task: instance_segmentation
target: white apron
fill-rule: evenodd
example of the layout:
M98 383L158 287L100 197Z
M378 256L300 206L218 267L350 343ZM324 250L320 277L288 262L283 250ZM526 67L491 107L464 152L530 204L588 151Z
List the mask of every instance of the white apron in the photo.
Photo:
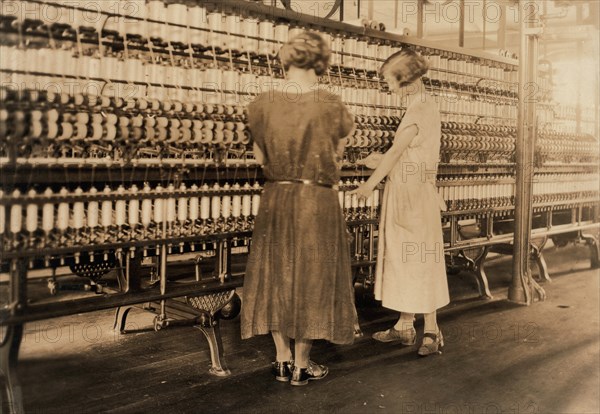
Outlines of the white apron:
M403 129L413 124L418 127L418 133L388 176L384 193L379 231L379 239L375 286L375 296L386 308L409 313L430 313L448 304L449 297L444 255L443 238L440 211L445 211L446 205L435 187L441 136L441 126L439 113L433 100L426 103L416 102L409 107L399 127Z

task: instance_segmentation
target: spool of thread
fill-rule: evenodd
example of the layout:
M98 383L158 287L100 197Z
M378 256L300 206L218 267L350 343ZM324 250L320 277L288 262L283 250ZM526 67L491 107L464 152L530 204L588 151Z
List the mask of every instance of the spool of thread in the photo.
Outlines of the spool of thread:
M357 46L358 42L357 39L349 38L344 39L344 53L351 55L357 55ZM355 63L355 57L346 55L344 58L344 65L349 67L353 67Z
M215 195L214 194L211 198L211 217L214 221L215 220L219 219L221 216L221 198L217 195L220 190L220 186L217 182L213 187L213 191Z
M208 23L210 30L208 37L208 41L209 45L219 49L222 45L221 40L223 37L221 33L218 33L223 31L223 13L216 11L218 12L212 12L208 14Z
M6 219L6 209L4 205L0 205L0 235L2 235L5 233ZM0 192L0 199L4 197L4 193L1 189Z
M366 201L365 199L361 197L358 201L358 207L360 208L364 208L366 205ZM360 185L363 185L365 183L364 179L360 181Z
M87 214L87 226L93 229L98 226L99 222L99 205L98 201L91 201L88 203ZM94 186L88 191L89 195L93 197L97 194L97 190Z
M187 221L188 217L188 199L185 197L180 197L177 201L177 220L181 223ZM186 184L182 183L179 188L180 193L181 192L186 192L187 190Z
M224 195L221 199L221 216L226 219L230 217L231 217L231 196L227 195ZM224 191L228 191L232 188L226 183L223 188Z
M106 228L110 227L113 222L113 217L112 200L104 200L101 204L101 225ZM106 196L110 196L112 192L109 186L105 186L103 193Z
M57 227L60 231L64 231L68 229L69 225L69 204L66 202L62 202L58 204L57 219ZM68 190L64 187L59 191L60 196L68 196Z
M156 21L149 23L149 33L150 37L164 39L165 37L166 30L163 33L163 25L166 29L165 21L165 17L167 14L165 8L165 3L161 0L150 0L147 5L148 17L151 20Z
M341 38L337 36L331 38L331 52L332 50L331 59L331 65L333 66L337 66L341 65L342 61L340 52L341 53L343 49L343 42Z
M379 206L380 198L380 189L375 189L373 192L373 207L377 208Z
M289 38L289 26L290 25L281 23L276 25L275 26L274 31L274 35L275 41L281 45L287 42ZM327 33L328 38L326 40L329 45L331 44L330 40L331 40L329 35Z
M83 228L85 224L85 216L84 201L76 201L73 205L73 227L78 230ZM81 197L84 192L80 187L77 187L75 191L75 196Z
M347 209L351 208L352 206L352 196L350 193L350 191L346 191L344 195L344 208ZM346 185L351 185L351 183L347 182L346 181Z
M193 222L194 222L199 219L200 207L200 201L199 197L195 196L194 196L190 198L189 205L189 219ZM199 190L198 186L194 184L191 188L192 193L193 192L197 192Z
M136 227L139 223L140 219L140 202L138 198L133 198L129 200L128 207L128 223L132 228ZM131 186L129 191L130 195L137 197L139 192L138 188L135 184Z
M203 28L208 27L208 21L207 12L205 7L197 3L188 8L188 23L190 27Z
M47 233L51 232L54 228L54 205L51 203L45 203L42 208L42 229ZM47 188L44 193L44 197L53 197L53 191L49 188Z
M264 55L274 55L274 50L272 40L274 37L274 28L273 23L267 20L259 21L258 28L259 26L259 35L260 39L259 44L259 54Z
M152 199L146 198L151 194L151 189L148 184L144 184L143 193L141 207L141 222L144 227L148 227L152 220Z
M257 39L259 35L258 30L258 21L252 18L246 17L242 22L243 33L245 37L242 41L242 48L244 52L249 53L256 53L259 48L259 40Z
M252 214L253 216L257 216L259 211L261 198L260 191L261 189L259 184L255 183L252 189L256 191L256 192L252 197Z
M357 209L359 206L358 194L352 194L351 197L351 206L353 209ZM358 186L358 181L355 180L353 183L354 186Z
M30 233L35 232L38 228L38 206L34 203L29 203L26 208L26 230ZM37 195L36 190L32 189L26 194L31 198L35 198ZM2 212L0 210L0 225L4 227L4 222L5 218ZM0 199L3 195L1 189L0 191ZM0 209L1 210L4 210L4 206L1 206ZM1 235L4 231L0 231Z
M306 30L302 27L298 26L293 26L289 28L288 38L291 39L292 39L301 34Z
M117 226L121 226L125 225L126 221L126 200L122 199L115 200L115 223ZM123 197L125 194L125 189L121 184L117 190L118 197Z
M222 86L222 77L223 71L217 68L208 68L204 73L204 77L205 81L204 86L209 89L219 91Z
M241 216L241 211L242 197L239 195L234 195L232 198L232 217L237 218ZM233 185L232 189L236 191L240 190L241 189L240 185L236 183L236 184Z
M242 214L244 217L248 217L251 215L252 209L251 211L252 205L252 199L251 195L245 193L242 197ZM250 183L245 183L243 187L244 191L249 191L252 187L248 184Z
M201 197L200 204L201 202L200 213L201 211L200 217L202 220L206 220L210 218L211 203L211 199L208 195L204 195ZM208 193L210 189L209 188L207 184L202 185L202 191L206 193Z
M260 91L260 87L257 81L256 75L250 72L240 74L240 78L239 87L240 85L239 91L244 93L248 93L253 95L257 95Z
M357 54L364 58L369 56L368 55L368 44L366 40L361 40L356 42L356 54Z
M118 59L112 56L106 56L100 60L101 72L101 77L105 79L118 79L117 67Z
M12 205L10 211L10 229L11 233L16 234L20 232L22 228L23 214L22 209L22 205L17 203ZM14 190L11 195L14 198L19 198L21 194L19 190Z
M227 70L222 72L222 76L223 80L224 88L227 91L234 91L238 90L239 84L239 72L234 70Z
M175 190L174 184L169 184L167 188L167 192L171 194L167 199L166 204L167 210L166 214L166 218L167 222L171 223L175 222L177 215L177 200L171 195Z
M173 42L184 43L186 46L188 42L186 36L187 14L187 6L182 3L172 3L167 6L167 21L171 24L169 28L169 39Z
M229 40L227 45L230 50L237 52L242 49L242 38L240 37L241 29L241 22L239 16L235 15L227 15L225 19L225 25Z
M165 200L159 197L154 200L154 222L158 224L162 223L164 220L165 213L164 215ZM161 197L164 193L164 189L160 184L155 188L155 193Z

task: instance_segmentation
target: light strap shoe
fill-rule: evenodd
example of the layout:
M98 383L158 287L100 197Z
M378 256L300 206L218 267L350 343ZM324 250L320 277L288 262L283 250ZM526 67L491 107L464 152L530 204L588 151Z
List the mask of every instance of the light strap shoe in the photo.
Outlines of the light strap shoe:
M400 341L404 345L414 345L416 342L416 330L413 328L400 331L393 327L385 331L381 331L374 333L372 337L377 341L387 343L387 342Z

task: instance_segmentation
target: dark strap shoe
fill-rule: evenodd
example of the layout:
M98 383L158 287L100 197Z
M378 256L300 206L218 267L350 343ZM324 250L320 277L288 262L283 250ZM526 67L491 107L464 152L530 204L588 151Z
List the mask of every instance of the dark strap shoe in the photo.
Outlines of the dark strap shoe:
M422 343L418 350L418 355L423 356L428 356L434 354L441 354L441 349L444 345L444 341L443 336L440 330L437 334L429 333L424 334L423 338L427 338L432 339L432 343Z
M272 362L272 372L276 380L282 382L289 382L292 376L293 366L293 361L287 361L283 362Z
M326 366L317 364L310 360L307 368L294 367L290 384L294 386L300 386L307 385L309 381L314 380L318 380L322 379L327 375L329 371Z

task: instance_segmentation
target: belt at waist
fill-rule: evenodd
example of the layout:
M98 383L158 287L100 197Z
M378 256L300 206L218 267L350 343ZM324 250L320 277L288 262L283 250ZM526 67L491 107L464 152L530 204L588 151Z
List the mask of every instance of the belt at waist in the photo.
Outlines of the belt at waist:
M322 187L337 190L339 189L339 186L306 179L291 179L287 180L269 180L268 183L281 184L301 184Z

